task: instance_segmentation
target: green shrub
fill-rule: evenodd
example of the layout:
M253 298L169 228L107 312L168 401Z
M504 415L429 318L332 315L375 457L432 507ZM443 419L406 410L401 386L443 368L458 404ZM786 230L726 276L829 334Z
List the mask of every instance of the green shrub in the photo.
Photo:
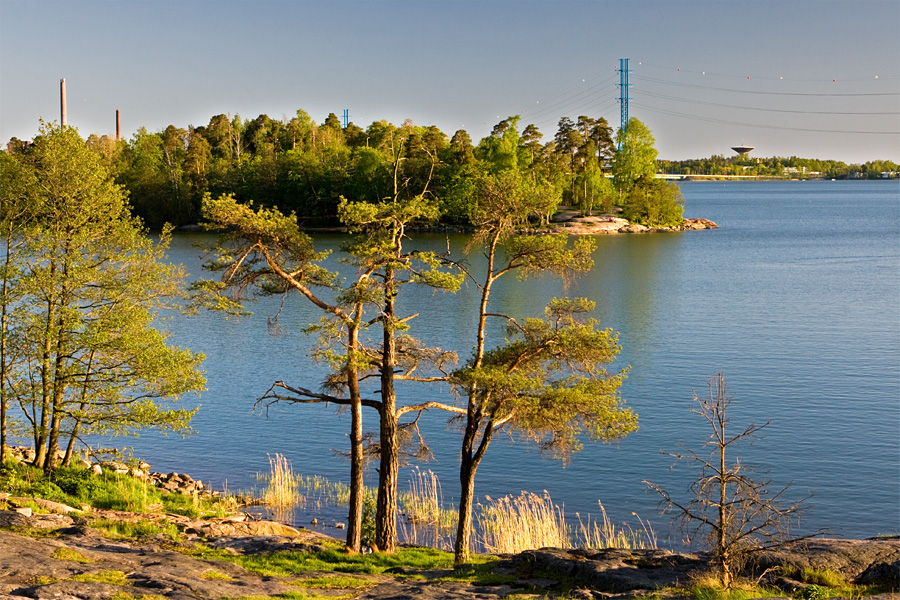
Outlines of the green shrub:
M88 501L93 498L102 487L102 483L98 479L94 473L87 469L76 467L62 467L51 473L51 479L65 494L83 501Z
M796 595L796 597L802 600L818 600L828 598L830 595L827 588L814 584L806 587L799 591Z
M367 493L364 496L361 529L361 543L365 546L373 546L375 539L375 529L376 499L373 494Z
M819 570L809 567L803 567L800 572L800 579L801 581L819 586L831 588L838 588L846 585L846 581L840 574L828 569Z

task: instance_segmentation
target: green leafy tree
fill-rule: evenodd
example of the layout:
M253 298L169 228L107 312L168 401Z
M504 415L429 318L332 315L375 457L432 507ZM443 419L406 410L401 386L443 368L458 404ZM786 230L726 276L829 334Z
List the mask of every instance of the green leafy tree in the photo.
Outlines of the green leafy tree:
M10 178L3 177L2 197L13 196L26 202L31 219L21 224L23 267L15 274L18 296L7 333L20 352L15 370L8 374L12 392L30 425L36 451L35 464L47 470L57 467L57 451L64 436L69 436L64 463L70 460L75 442L84 434L118 435L149 427L186 433L194 411L167 407L186 393L200 391L205 381L198 367L203 357L166 344L167 335L153 327L159 311L173 307L181 298L182 269L162 263L169 234L164 230L160 244L154 244L130 215L122 189L113 183L96 153L90 150L74 129L44 125L28 153L11 155L15 165Z
M596 158L590 158L588 164L579 176L576 182L576 187L580 193L580 205L582 213L586 216L591 214L596 205L600 205L607 213L611 208L616 195L613 183L604 175Z
M15 312L21 297L20 288L21 274L26 265L22 251L25 241L24 232L33 216L29 190L38 185L35 174L22 166L20 154L25 152L28 148L12 146L7 152L0 152L0 236L3 254L0 258L0 465L7 460L7 444L9 428L9 411L15 398L11 384L16 367L18 353L16 345L11 338L12 326L16 316Z
M478 146L477 157L484 161L487 171L494 174L507 170L516 170L528 163L523 159L526 151L522 148L522 141L518 131L518 124L520 117L516 114L498 123L494 127L491 135L482 139Z
M635 183L625 196L624 216L630 221L652 227L668 227L680 225L683 221L683 198L678 185L661 179L649 178L642 178Z
M379 377L378 400L371 403L378 410L379 418L379 483L376 504L376 521L375 544L380 551L393 552L397 546L397 487L403 437L409 437L411 431L417 431L417 418L404 429L400 420L404 415L435 407L436 403L398 404L395 382L399 380L425 382L446 380L445 364L456 359L454 355L432 348L426 348L405 332L414 315L402 317L397 314L397 298L404 286L417 283L455 292L462 280L443 270L442 261L431 253L406 251L404 247L405 229L409 224L436 219L438 213L435 205L420 195L408 200L399 200L396 186L394 199L377 204L343 201L340 208L342 220L356 236L356 241L346 248L356 264L376 279L379 316L376 321L382 329L381 344L368 352ZM429 375L429 367L438 371L437 375Z
M537 126L533 124L529 124L524 129L521 136L521 142L522 148L526 150L530 158L528 163L532 174L532 180L536 180L537 164L542 147L540 142L542 135Z
M649 129L640 121L632 116L624 129L619 131L617 139L619 147L612 159L612 172L616 186L621 193L627 193L641 178L653 178L656 172L656 161L658 153L654 146L655 141Z

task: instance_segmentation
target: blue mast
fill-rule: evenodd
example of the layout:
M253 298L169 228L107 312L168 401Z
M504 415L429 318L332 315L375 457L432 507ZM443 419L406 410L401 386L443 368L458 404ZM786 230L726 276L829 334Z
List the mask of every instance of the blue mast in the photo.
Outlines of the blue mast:
M620 100L620 112L621 116L620 131L624 131L627 125L629 119L628 110L629 95L628 90L631 84L628 83L628 74L630 70L628 67L629 58L621 58L620 65L617 70L620 74L620 97L616 99ZM621 141L618 148L621 149Z

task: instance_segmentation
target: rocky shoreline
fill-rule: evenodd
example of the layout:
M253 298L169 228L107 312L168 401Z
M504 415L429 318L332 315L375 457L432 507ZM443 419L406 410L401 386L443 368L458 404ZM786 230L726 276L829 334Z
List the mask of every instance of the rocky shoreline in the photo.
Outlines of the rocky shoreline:
M437 599L458 600L486 600L565 597L578 599L637 598L664 600L683 597L683 587L710 570L709 553L675 553L668 550L576 549L546 548L499 556L483 580L502 583L476 584L455 580L451 569L394 568L377 575L299 571L290 576L266 576L247 570L227 557L266 557L285 552L316 553L340 547L340 541L323 533L290 527L243 512L223 517L194 518L168 513L138 513L82 507L76 508L38 498L15 497L0 492L0 521L0 600L113 600L206 599L296 597L298 588L313 598L332 596L365 600ZM804 569L833 573L851 584L876 586L893 592L870 597L883 599L900 597L900 537L863 540L810 539L758 554L744 574L769 588L776 588L799 597L818 598L819 589L800 578ZM186 475L153 473L142 463L138 468L103 460L83 466L125 473L172 492L212 496L204 485ZM109 533L108 523L152 523L160 533L126 538ZM16 449L16 458L28 459L28 449Z
M597 235L658 233L682 231L692 231L718 228L717 224L710 220L701 218L691 219L684 219L681 225L670 227L650 227L630 222L623 218L610 214L583 216L579 210L562 210L553 216L549 225L530 229L523 230L523 233L546 235L565 233L572 235ZM437 227L410 227L409 231L424 233L450 233L469 234L474 233L474 229L467 227L439 226ZM329 229L329 231L340 231L340 229Z
M583 216L580 210L563 209L553 215L548 225L521 230L524 233L546 235L565 233L572 235L600 235L673 232L680 231L692 231L718 228L717 224L709 219L699 218L685 218L680 226L668 227L649 227L631 222L614 214L603 214ZM454 234L474 234L474 227L442 225L430 227L407 227L408 232ZM303 229L308 232L345 232L343 227L312 227ZM200 231L199 226L187 226L178 229L188 231Z
M707 554L679 554L664 550L570 550L547 548L503 556L491 566L492 574L506 577L501 585L477 585L449 580L452 570L395 569L379 575L352 575L346 588L315 587L325 572L302 572L293 577L260 576L231 562L192 555L197 544L234 555L264 555L275 551L316 552L335 542L322 534L242 517L196 520L170 515L158 516L175 524L183 536L177 541L160 534L135 540L110 539L88 525L83 518L51 513L27 516L13 511L0 511L0 600L103 600L109 598L142 598L203 599L276 597L301 587L308 593L371 600L425 599L492 600L514 596L519 599L548 597L564 581L569 589L566 598L679 598L676 588L709 568ZM807 567L832 571L855 583L900 587L900 538L867 540L810 540L761 555L755 569L764 584L796 593L808 585L766 569L788 565L800 569ZM103 510L96 516L108 519L132 519L147 516ZM870 597L885 599L900 596L888 593Z

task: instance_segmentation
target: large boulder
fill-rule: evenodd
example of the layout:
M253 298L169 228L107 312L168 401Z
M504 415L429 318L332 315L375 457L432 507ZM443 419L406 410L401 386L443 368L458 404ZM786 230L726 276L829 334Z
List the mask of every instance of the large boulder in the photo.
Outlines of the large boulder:
M646 233L650 229L640 224L634 223L630 223L626 225L621 227L617 231L620 233Z
M638 590L655 590L672 586L684 581L690 571L706 564L706 559L696 556L675 554L666 550L634 550L612 549L595 550L583 549L566 550L553 548L524 551L511 559L519 571L533 571L540 574L550 574L575 581L592 589L604 592L623 593Z
M900 563L900 538L885 538L862 540L825 539L813 539L798 541L773 550L766 551L756 555L755 564L760 571L787 565L801 569L805 567L822 571L828 570L839 574L849 581L858 581L866 572L870 578L877 578L883 570ZM888 567L878 567L883 564Z

